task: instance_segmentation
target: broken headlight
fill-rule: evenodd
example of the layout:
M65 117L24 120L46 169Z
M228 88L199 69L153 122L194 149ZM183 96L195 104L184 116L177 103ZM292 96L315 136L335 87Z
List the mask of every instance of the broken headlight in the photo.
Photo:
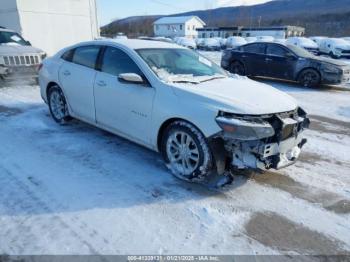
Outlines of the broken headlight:
M224 136L230 138L240 140L258 140L263 138L267 138L275 135L275 131L271 124L266 121L262 119L253 117L251 119L250 117L244 118L245 117L239 118L231 117L227 116L223 116L219 114L219 115L216 119L217 124L220 126L224 133Z

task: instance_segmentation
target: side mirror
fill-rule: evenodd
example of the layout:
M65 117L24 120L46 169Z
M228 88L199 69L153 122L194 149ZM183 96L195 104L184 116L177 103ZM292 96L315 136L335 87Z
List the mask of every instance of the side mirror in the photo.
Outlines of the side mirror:
M144 82L143 78L139 75L134 73L123 73L125 74L120 74L118 77L118 79L126 82L138 84L143 84Z
M31 42L30 41L26 41L26 44L29 46L31 46Z

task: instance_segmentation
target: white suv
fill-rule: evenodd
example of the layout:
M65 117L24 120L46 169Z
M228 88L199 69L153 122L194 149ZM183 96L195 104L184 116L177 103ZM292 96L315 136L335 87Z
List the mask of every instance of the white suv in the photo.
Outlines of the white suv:
M53 118L57 122L63 124L73 117L114 133L156 151L161 152L169 168L176 177L190 181L199 181L205 179L214 171L219 174L229 174L228 169L260 168L264 170L272 168L278 169L292 164L296 161L305 142L302 135L309 122L306 114L290 96L267 85L237 76L229 75L214 63L194 51L172 44L160 42L137 40L101 40L82 43L65 49L44 61L39 76L42 97L48 105Z
M37 48L31 46L29 42L24 39L17 33L11 30L0 27L0 81L9 80L13 80L33 78L37 78L37 70L41 62L47 55L41 50Z

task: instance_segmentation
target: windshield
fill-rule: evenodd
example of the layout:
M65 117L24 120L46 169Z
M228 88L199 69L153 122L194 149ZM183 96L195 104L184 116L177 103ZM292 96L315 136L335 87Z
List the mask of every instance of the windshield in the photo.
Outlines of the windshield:
M13 32L1 31L0 32L0 44L6 44L13 43L21 45L29 45L29 43L22 38L19 34Z
M314 55L303 48L293 45L288 44L287 47L292 51L298 56L303 57L314 57Z
M211 80L212 79L225 77L228 75L220 67L206 58L193 51L186 49L176 49L173 48L169 49L141 49L137 51L142 58L157 75L161 79L167 82L187 82L198 83Z

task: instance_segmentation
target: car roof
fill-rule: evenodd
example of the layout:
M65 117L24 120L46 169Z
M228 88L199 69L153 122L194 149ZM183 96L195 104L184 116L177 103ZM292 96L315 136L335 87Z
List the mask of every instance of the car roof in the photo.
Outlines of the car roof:
M134 49L134 50L141 49L165 48L169 49L170 48L176 49L182 48L185 48L178 45L171 43L164 42L158 41L143 40L137 39L105 39L101 40L97 40L90 42L86 42L89 43L96 43L108 45L114 44L123 46L127 48Z

